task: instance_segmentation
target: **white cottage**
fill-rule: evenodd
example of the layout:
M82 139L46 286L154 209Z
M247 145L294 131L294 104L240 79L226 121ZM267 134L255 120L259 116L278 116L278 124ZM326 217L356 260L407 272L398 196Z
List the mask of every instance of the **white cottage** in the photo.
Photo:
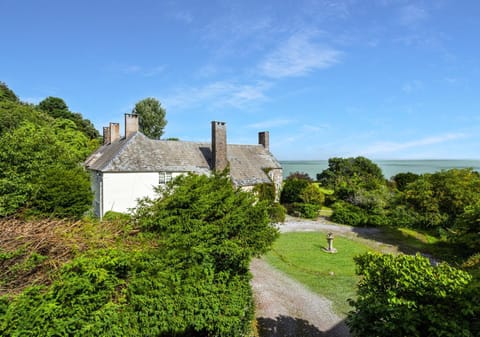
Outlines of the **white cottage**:
M213 170L220 171L229 166L231 179L236 186L249 189L260 183L273 183L278 193L282 183L282 167L269 150L269 132L259 132L259 145L241 145L227 144L226 127L225 122L212 122L212 143L159 140L150 139L138 131L138 115L125 114L125 138L120 138L120 127L118 123L110 123L110 127L103 127L104 144L86 160L85 165L91 174L92 188L94 192L94 209L96 215L102 217L107 211L126 212L130 209L135 207L138 199L145 197L155 197L154 188L160 184L164 184L179 175L187 173L210 174Z

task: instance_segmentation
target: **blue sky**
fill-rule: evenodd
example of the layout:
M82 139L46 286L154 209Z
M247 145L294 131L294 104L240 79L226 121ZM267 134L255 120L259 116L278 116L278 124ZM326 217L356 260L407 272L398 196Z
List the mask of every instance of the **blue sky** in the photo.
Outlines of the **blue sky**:
M124 113L130 112L136 102L147 97L156 97L168 111L165 137L178 137L183 140L210 141L210 120L227 121L229 143L256 143L258 131L270 130L271 151L281 160L310 159L327 159L334 156L346 157L362 155L374 159L480 159L480 2L473 0L440 0L420 1L398 0L352 0L172 1L135 0L129 1L0 0L0 78L25 101L36 103L48 96L62 97L73 111L80 112L100 129L111 121L122 122Z

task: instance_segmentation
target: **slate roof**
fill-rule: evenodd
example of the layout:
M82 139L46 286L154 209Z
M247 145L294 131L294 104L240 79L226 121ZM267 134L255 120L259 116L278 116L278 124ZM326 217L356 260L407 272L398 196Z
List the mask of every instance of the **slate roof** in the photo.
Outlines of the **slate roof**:
M124 138L111 144L102 146L86 160L85 165L87 169L105 172L190 172L202 174L208 174L212 169L211 160L212 156L210 143L189 142L180 141L153 140L138 132L128 138ZM264 182L271 182L264 170L269 169L281 169L281 166L271 153L261 145L235 145L227 144L227 158L230 164L230 174L233 181L237 186L248 186Z

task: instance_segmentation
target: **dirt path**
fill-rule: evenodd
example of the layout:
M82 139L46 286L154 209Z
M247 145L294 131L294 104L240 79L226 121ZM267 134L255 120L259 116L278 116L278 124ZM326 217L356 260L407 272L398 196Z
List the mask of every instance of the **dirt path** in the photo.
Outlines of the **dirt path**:
M333 312L331 302L325 298L309 290L304 286L271 266L262 259L257 259L251 262L251 271L253 275L252 285L256 302L257 325L261 337L350 337L348 329L343 320ZM358 228L333 224L323 220L314 221L304 220L289 217L285 223L279 226L280 232L305 231L327 231L349 236L358 236ZM366 237L371 233L359 233ZM366 231L375 231L375 229L362 229Z
M312 292L299 283L273 268L260 258L251 262L251 271L253 275L252 285L255 296L258 329L261 337L330 337L345 337L350 336L347 327L337 315L333 313L330 301Z

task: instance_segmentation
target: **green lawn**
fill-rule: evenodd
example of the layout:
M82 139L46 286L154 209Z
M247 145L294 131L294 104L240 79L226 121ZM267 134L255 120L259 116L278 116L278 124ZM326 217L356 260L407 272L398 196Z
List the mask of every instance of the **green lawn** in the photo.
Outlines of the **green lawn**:
M334 305L334 309L339 315L344 317L351 308L346 300L354 297L358 278L355 274L355 265L352 257L372 249L366 245L337 235L334 240L334 247L338 252L334 254L330 254L323 251L327 244L326 239L326 233L318 232L297 232L295 233L283 233L275 243L273 248L265 257L270 264L305 285L313 291L324 296L332 301Z

